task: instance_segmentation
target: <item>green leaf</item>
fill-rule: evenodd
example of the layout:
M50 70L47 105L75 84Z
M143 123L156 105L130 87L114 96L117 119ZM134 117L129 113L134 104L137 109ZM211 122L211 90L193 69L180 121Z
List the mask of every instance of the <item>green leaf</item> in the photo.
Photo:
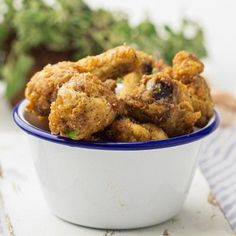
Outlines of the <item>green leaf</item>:
M64 132L68 137L72 139L76 139L80 133L80 131L76 130L65 130Z
M16 93L18 91L24 86L26 79L28 73L34 62L33 58L30 56L26 54L19 54L18 56L10 57L3 69L2 73L5 80L7 81L6 94L5 94L8 99L12 98Z
M121 78L117 78L116 83L118 84L122 84L123 83L123 79Z

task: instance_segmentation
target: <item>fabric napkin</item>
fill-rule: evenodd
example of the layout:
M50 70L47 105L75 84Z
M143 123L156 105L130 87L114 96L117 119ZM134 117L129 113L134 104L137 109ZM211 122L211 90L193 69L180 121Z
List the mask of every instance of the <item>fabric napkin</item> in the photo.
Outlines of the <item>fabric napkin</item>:
M199 164L202 171L209 184L212 193L234 231L236 232L236 127L230 127L228 128L221 128L216 132L209 138L204 140L202 148L200 155L200 159Z

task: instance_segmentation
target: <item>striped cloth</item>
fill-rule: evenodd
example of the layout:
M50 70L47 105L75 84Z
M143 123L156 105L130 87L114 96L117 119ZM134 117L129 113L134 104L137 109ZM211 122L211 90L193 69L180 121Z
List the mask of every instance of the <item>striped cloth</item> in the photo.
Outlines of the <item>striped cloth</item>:
M209 138L203 141L203 146L201 152L199 164L202 171L208 182L212 192L218 203L225 215L233 229L236 233L236 128L229 128L225 129L220 129L216 132Z

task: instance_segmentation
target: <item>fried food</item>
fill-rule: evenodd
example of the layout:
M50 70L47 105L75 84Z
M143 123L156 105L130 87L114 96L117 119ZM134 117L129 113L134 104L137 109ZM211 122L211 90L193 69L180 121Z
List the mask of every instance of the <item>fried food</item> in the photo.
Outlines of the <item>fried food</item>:
M205 126L213 115L214 113L214 104L211 96L209 87L206 81L203 76L198 75L198 76L193 77L191 82L187 85L187 87L189 91L193 105L194 111L199 111L201 112L201 116L195 125L200 128Z
M139 65L137 69L140 73L142 75L148 75L153 73L153 70L155 70L155 72L161 71L166 65L162 59L157 60L155 57L144 52L140 51L136 51L136 55L137 55L139 61Z
M107 79L109 80L104 81L104 83L109 89L115 93L115 90L117 85L115 80Z
M108 139L109 140L121 142L135 142L152 140L156 140L167 139L168 137L164 131L160 128L153 124L149 123L147 123L141 124L129 118L125 117L125 118L118 119L113 122L105 132Z
M79 73L90 72L96 76L103 81L110 79L115 79L128 73L134 70L137 66L139 62L136 54L134 49L130 47L126 46L119 46L96 56L90 56L80 60L77 62L62 62L52 65L48 65L44 67L42 71L37 72L31 79L26 88L25 96L29 103L27 107L28 110L40 116L48 116L50 112L50 106L52 102L56 99L58 90L63 84Z
M113 92L101 81L94 75L90 73L81 73L64 84L58 91L57 99L52 103L49 118L49 126L52 133L77 140L84 139L89 139L95 133L103 129L112 123L116 116L118 108L118 101Z
M142 77L142 76L139 71L135 71L137 72L130 73L123 78L123 87L119 93L119 95L118 93L119 98L124 99L126 95L130 94L136 87L140 82L140 81Z
M188 52L184 51L179 51L175 56L173 60L173 78L180 81L185 84L187 84L191 82L193 77L202 73L204 69L204 66L202 62L196 57L192 54Z
M151 55L145 53L141 51L136 51L137 56L139 61L139 65L135 71L128 74L123 78L123 88L119 94L119 97L122 98L131 93L135 87L139 84L141 80L143 75L149 75L153 73L153 71L157 72L162 70L167 67L167 66L162 59L158 60Z
M28 102L27 110L36 114L40 116L48 116L50 112L50 106L52 102L56 99L58 89L66 82L71 79L74 75L79 74L73 62L60 62L53 65L48 65L34 75L31 79L27 85L25 92L25 96Z
M135 70L139 63L138 58L134 49L128 46L120 46L115 48L114 48L107 51L97 56L89 56L83 59L79 60L76 64L77 67L80 72L90 72L96 76L101 80L104 81L108 79L116 79L123 76L128 73Z
M205 126L213 114L213 104L209 88L206 81L201 75L204 69L203 63L190 53L185 51L178 52L174 58L172 67L168 66L161 60L157 60L152 56L127 46L119 46L96 56L89 56L76 62L63 62L47 66L33 76L27 86L25 93L28 102L27 111L36 116L40 120L49 120L49 129L53 134L57 134L77 140L101 141L106 140L131 142L163 139L191 133L194 126L201 127ZM123 77L123 88L120 93L116 94L121 85L116 90L116 80Z
M204 67L203 63L198 60L195 56L190 53L185 51L180 51L182 52L177 53L173 60L173 75L174 79L178 80L187 85L192 101L193 105L194 111L201 111L201 116L195 125L198 127L204 127L208 122L213 115L213 110L214 106L209 87L205 79L200 75L204 71Z
M201 112L194 112L192 103L187 87L179 81L172 79L170 75L166 71L162 71L155 74L147 76L144 76L139 86L136 87L131 94L126 96L124 100L128 111L128 114L135 119L141 122L150 122L155 124L163 129L167 134L170 137L186 134L192 132L196 121L200 118Z

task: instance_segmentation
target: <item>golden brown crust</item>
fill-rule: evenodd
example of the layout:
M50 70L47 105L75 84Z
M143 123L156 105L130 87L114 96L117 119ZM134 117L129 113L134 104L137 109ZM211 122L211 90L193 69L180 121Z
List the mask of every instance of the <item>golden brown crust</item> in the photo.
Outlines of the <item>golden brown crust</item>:
M90 72L96 76L101 80L104 81L108 79L116 79L123 76L128 73L132 71L137 67L139 62L136 53L134 49L128 46L121 46L114 48L107 51L99 55L95 56L89 56L78 61L76 64L77 67L80 72Z
M137 56L139 61L139 65L136 70L124 76L123 81L123 88L120 93L118 97L123 98L130 93L131 93L140 82L142 78L143 75L149 75L153 73L154 70L156 73L166 68L167 66L162 59L157 59L151 55L145 53L141 51L136 51Z
M102 140L107 136L114 141L145 141L177 136L192 132L194 125L201 127L205 126L213 114L213 104L209 88L205 80L200 74L204 68L203 64L193 55L185 51L178 52L173 60L173 67L168 67L161 60L157 60L152 56L140 51L136 51L129 46L119 46L97 56L90 56L75 62L63 62L47 66L33 76L27 86L25 94L28 101L27 110L39 117L47 119L49 114L49 125L52 133L78 140L82 139L95 141ZM115 79L124 76L123 89L116 98L115 92L116 84Z
M159 140L168 138L168 137L164 131L160 128L153 124L149 123L141 124L132 120L129 118L120 118L122 119L115 120L109 127L106 131L106 135L108 138L108 140L116 141L121 142L136 142L152 140Z
M116 116L118 106L118 102L113 92L95 76L89 73L84 73L74 77L59 89L56 101L52 103L49 118L49 125L50 129L53 134L59 134L63 136L78 140L83 139L89 139L91 135L103 129L112 123Z
M177 81L172 79L168 73L163 71L149 76L144 76L139 87L138 85L134 91L131 94L126 96L124 100L125 100L129 113L128 114L141 122L150 122L154 123L160 127L166 132L168 136L172 137L192 132L194 125L200 116L200 112L194 112L191 100L186 86L181 83Z
M50 112L50 106L52 102L56 99L58 89L66 82L72 78L72 77L78 73L77 69L75 67L73 62L60 62L53 65L47 65L40 71L35 74L27 85L25 92L25 96L29 103L28 102L27 110L41 116L47 116Z
M204 71L204 66L202 62L197 59L194 55L188 52L184 51L179 51L175 56L173 60L173 69L172 74L174 79L178 80L187 85L193 105L194 111L197 112L201 112L201 116L196 124L197 127L201 127L205 126L213 115L213 111L214 105L211 96L209 87L205 79L199 75Z
M115 80L107 79L109 80L104 81L104 83L111 91L115 92L115 90L117 85Z
M188 52L184 51L179 51L175 56L173 60L173 78L180 81L185 84L191 82L193 77L203 72L204 68L204 66L202 62L198 60L199 59L192 54Z
M140 82L142 77L142 73L141 75L139 71L134 72L130 73L123 78L123 87L118 95L120 99L121 98L125 98L125 96L130 94L136 87Z
M193 106L193 107L196 112L199 111L201 112L201 116L195 125L198 127L204 127L208 122L213 115L214 109L214 104L211 96L209 87L206 81L203 77L198 75L198 76L193 77L191 81L187 86L188 89L192 100Z
M176 55L173 60L173 70L172 74L174 79L178 80L187 85L192 101L194 110L196 112L201 112L201 116L196 124L197 127L201 127L205 126L213 115L213 109L214 105L211 96L209 87L205 79L199 75L204 71L204 66L202 62L197 59L194 55L188 52L184 51L179 51Z
M56 99L58 89L66 82L70 80L73 76L79 73L90 72L96 76L103 81L110 79L115 79L128 73L134 70L137 66L139 62L134 49L130 47L126 46L119 46L96 56L90 56L80 60L77 62L62 62L52 65L48 65L42 69L44 70L38 72L33 76L28 84L25 92L25 96L29 103L27 107L29 111L41 116L48 116L50 111L50 106L52 102Z
M158 59L153 56L146 53L142 51L136 51L136 53L139 63L139 65L137 69L140 73L140 74L144 75L148 75L153 73L153 70L155 70L155 72L159 72L160 71L167 66L162 59Z

